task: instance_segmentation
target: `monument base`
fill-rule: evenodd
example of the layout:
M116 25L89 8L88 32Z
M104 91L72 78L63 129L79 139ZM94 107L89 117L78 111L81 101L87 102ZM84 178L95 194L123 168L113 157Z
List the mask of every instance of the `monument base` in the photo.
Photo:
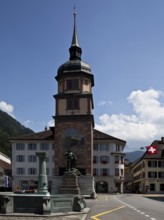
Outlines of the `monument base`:
M81 193L81 195L85 198L90 198L95 199L97 196L95 190L95 178L89 175L84 175L86 176L80 175L82 176L77 176L78 185L80 189ZM60 194L61 186L63 186L64 182L64 176L54 176L52 180L53 182L53 186L51 192L52 195L56 195Z
M65 173L63 177L63 182L61 187L59 191L60 194L71 194L80 195L81 193L79 186L78 180L78 176L73 172L71 171L69 171Z

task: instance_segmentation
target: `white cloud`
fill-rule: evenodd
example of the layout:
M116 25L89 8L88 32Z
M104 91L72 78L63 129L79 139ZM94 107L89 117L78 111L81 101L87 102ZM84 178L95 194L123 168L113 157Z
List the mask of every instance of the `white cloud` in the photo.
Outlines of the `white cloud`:
M157 122L158 123L161 119L164 120L164 106L159 102L158 98L164 94L160 91L157 91L153 89L149 89L151 90L144 91L144 92L139 90L137 91L133 91L128 98L129 104L130 102L133 106L134 111L138 114L141 119L145 121Z
M23 123L25 127L32 129L31 128L33 124L34 123L30 120L25 120L27 121L23 121L25 122Z
M102 100L98 102L98 106L101 106L110 105L111 107L112 103L111 101L106 101Z
M47 125L49 127L53 127L54 125L54 120L52 120L48 122Z
M134 113L133 115L126 115L121 113L117 115L115 114L112 115L104 114L99 117L99 120L95 127L100 130L111 135L124 140L127 141L127 150L139 150L141 146L147 145L151 144L152 140L159 139L164 135L164 106L160 103L159 99L163 94L163 92L152 89L145 91L140 91L140 90L132 92L127 99L130 104L132 104Z
M5 103L7 102L1 101L0 102L0 109L5 112L9 114L10 116L14 117L13 113L14 109L14 107L10 104Z

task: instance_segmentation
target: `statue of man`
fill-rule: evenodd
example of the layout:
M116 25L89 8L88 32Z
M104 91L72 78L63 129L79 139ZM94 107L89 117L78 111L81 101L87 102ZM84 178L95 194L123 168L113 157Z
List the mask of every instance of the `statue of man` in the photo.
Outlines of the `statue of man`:
M74 153L69 150L65 153L65 156L67 160L67 169L70 170L74 168L75 168L75 164L77 159Z

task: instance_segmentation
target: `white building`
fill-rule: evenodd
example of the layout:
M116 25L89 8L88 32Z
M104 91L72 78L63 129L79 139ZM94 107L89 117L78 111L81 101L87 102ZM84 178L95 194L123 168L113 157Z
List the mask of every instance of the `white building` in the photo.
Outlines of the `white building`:
M30 186L37 186L38 170L39 166L38 159L36 156L36 152L45 152L48 154L49 158L47 162L47 172L49 183L50 188L54 174L55 167L54 166L55 154L54 156L55 148L55 142L53 133L54 129L51 128L51 130L47 130L37 133L26 135L19 137L11 139L12 147L12 175L13 179L12 184L13 190L18 186L22 189L26 188ZM126 142L106 134L94 129L93 160L93 175L95 178L95 186L97 192L109 192L122 191L124 175L124 154L123 152Z
M51 177L53 176L54 172L54 142L51 130L45 130L45 131L28 135L21 136L11 140L12 146L12 177L13 181L12 182L12 186L13 190L18 186L20 187L19 188L23 189L32 185L37 187L37 182L39 161L35 153L38 152L46 152L49 156L47 163L47 173L49 181L51 181ZM48 183L51 184L51 182Z

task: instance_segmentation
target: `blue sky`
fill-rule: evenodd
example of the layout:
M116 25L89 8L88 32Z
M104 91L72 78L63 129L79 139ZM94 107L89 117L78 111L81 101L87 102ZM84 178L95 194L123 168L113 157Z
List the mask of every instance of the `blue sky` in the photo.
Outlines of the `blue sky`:
M94 115L96 128L109 134L127 141L127 150L136 150L143 146L150 145L154 139L160 139L164 134L164 38L164 0L158 0L77 0L0 0L0 109L10 114L24 125L29 127L35 131L41 131L48 124L52 121L52 117L55 113L55 102L52 96L57 93L57 83L55 79L58 67L69 59L69 48L71 44L73 29L73 8L76 4L77 20L77 28L79 43L82 50L82 60L90 64L95 80L95 87L93 88L94 106Z

